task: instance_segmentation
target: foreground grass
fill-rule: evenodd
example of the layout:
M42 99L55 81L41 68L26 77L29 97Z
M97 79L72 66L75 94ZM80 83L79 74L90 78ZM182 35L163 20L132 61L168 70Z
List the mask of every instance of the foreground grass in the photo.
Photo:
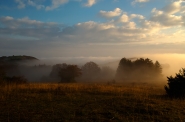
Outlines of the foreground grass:
M30 122L41 121L49 121L80 122L114 122L142 122L146 121L147 122L158 121L160 122L185 121L185 101L183 100L171 99L164 96L165 92L163 86L150 85L144 84L81 84L75 83L73 84L37 84L13 85L9 85L0 87L0 122L13 121L11 122L24 121Z

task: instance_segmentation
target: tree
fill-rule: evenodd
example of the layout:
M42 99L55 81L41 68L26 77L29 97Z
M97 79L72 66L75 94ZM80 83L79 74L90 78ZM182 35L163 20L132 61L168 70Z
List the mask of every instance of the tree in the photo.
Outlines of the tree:
M80 76L81 75L81 71L80 67L79 69L77 65L68 65L64 63L62 64L58 64L54 65L50 74L50 76L56 78L60 78L60 82L75 82L75 78Z
M67 64L65 63L61 64L57 64L52 67L52 70L50 74L51 77L55 78L59 77L59 73L61 69L65 69L67 66Z
M93 62L88 62L83 66L82 67L82 71L87 74L93 74L101 71L100 67L95 63Z
M157 60L154 65L154 70L156 74L157 75L161 75L162 73L162 68L159 62Z
M83 66L82 66L81 70L82 68L83 79L88 80L95 80L99 77L101 70L100 68L96 63L92 62L88 62Z
M18 66L18 64L17 63L13 63L0 61L0 84L22 84L27 83L27 79L25 77L21 76L20 77L20 72Z
M59 72L59 75L61 79L61 82L74 82L76 77L79 77L81 74L81 69L79 69L77 65L67 65L67 67L65 68L61 68Z
M129 79L129 74L131 74L132 68L133 65L131 60L124 58L122 58L119 63L116 73L116 79L120 80L124 80Z
M155 79L156 81L160 75L161 77L162 69L160 64L157 60L154 65L153 61L147 58L146 59L142 58L138 59L134 61L129 60L131 59L122 58L120 61L118 68L117 67L116 78L118 80L122 80L126 81L135 80L139 81Z
M168 81L167 85L169 86L164 85L166 86L164 87L168 96L176 98L185 98L185 68L183 68L178 71L180 72L175 74L177 75L175 77L169 76L171 77L167 77Z

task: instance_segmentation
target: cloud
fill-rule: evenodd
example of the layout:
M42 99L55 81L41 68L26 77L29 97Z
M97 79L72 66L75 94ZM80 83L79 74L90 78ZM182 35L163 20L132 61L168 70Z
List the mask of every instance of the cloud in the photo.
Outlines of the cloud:
M46 23L39 21L35 20L31 20L27 17L20 19L16 19L12 17L8 16L4 17L2 17L1 16L0 21L5 27L12 28L21 28L26 27L24 28L33 27L48 27L57 25L56 23L50 22Z
M15 2L19 4L18 5L17 7L20 9L26 8L24 7L26 6L25 3L21 0L15 0Z
M94 6L92 5L96 4L97 0L87 0L87 3L84 4L84 6L89 7Z
M154 52L158 51L159 53L163 52L167 53L176 52L184 52L184 48L185 44L184 42L185 34L184 36L185 31L183 27L185 20L185 14L181 12L184 7L182 3L180 6L172 7L168 7L175 2L163 8L159 9L154 8L151 12L151 18L147 18L144 16L139 14L133 13L130 14L122 11L120 8L116 8L112 11L100 11L102 15L100 16L107 18L106 22L101 22L91 21L81 22L71 26L66 26L51 22L49 23L30 19L26 17L17 19L10 16L0 17L0 41L0 52L3 52L7 54L13 53L17 51L17 54L24 52L28 54L31 52L36 52L33 54L38 55L39 52L43 57L48 55L57 56L91 56L116 56L139 54L138 53ZM125 52L124 54L119 52Z
M99 12L100 16L107 18L112 18L113 17L120 16L122 12L123 11L119 8L117 8L112 11L104 11L102 10Z
M141 3L148 2L151 0L135 0L130 4L135 5L137 3Z
M118 19L115 20L115 23L120 23L126 27L129 28L135 28L136 26L136 24L133 20L137 21L136 20L142 21L146 18L145 17L139 14L134 14L128 15L125 11L125 13L121 15Z
M152 14L151 20L157 22L161 23L162 25L170 27L171 26L178 26L183 24L182 16L179 16L166 13L164 11L156 10L158 9L154 9L152 10L153 16Z
M176 1L166 6L160 10L159 10L155 8L151 11L152 13L152 15L150 19L152 21L157 22L167 27L178 26L183 26L185 25L184 18L185 15L183 15L183 11L185 6L183 6L182 1Z
M55 9L68 2L70 0L52 0L52 5L50 6L46 6L46 9L45 10L47 11Z
M81 42L85 43L89 42L93 43L93 42L97 43L108 42L106 43L115 42L130 42L134 41L141 39L145 37L144 35L148 33L145 29L141 29L136 27L136 23L128 21L121 27L116 25L115 23L111 21L104 23L99 23L92 21L85 22L83 23L79 23L73 26L69 27L62 27L62 26L55 23L47 23L39 21L34 20L30 20L29 18L16 19L12 17L6 16L8 17L1 17L0 20L0 24L4 26L0 28L1 37L3 35L12 35L9 37L29 38L41 40L44 39L59 40L63 42ZM102 36L102 35L106 35L107 36Z
M12 35L9 37L13 37L30 38L39 39L52 37L57 36L57 35L60 30L60 28L61 26L55 23L51 22L46 23L44 22L33 20L28 19L30 18L14 19L13 17L5 16L7 17L2 17L0 18L0 22L3 27L0 28L0 34L3 35Z
M33 0L28 0L28 5L35 7L38 9L42 9L46 7L43 5L39 5L32 1Z
M173 14L179 12L181 9L181 2L183 1L179 1L175 2L172 2L174 3L170 4L163 8L164 11L169 14Z
M58 8L62 5L70 1L68 0L51 0L51 5L50 6L46 6L42 4L38 4L38 2L42 3L46 1L29 0L24 1L26 0L15 0L16 3L18 3L18 8L21 9L25 8L27 6L25 5L35 7L38 9L45 9L47 11L53 10ZM75 1L82 2L78 0L77 0Z
M120 8L116 8L112 11L105 11L101 10L99 13L99 15L105 18L109 19L115 17L119 18L118 19L114 21L119 23L122 22L123 23L128 22L134 19L137 19L142 20L146 18L144 16L139 14L135 14L127 15L127 13L122 11Z
M142 15L138 14L131 14L130 17L132 19L136 18L140 19L144 19L146 18Z
M119 19L118 22L128 22L129 20L129 16L127 14L123 14Z

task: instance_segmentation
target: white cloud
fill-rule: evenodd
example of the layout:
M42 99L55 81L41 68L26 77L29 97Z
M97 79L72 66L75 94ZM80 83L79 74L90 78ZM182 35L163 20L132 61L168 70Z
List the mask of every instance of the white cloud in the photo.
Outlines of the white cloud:
M141 3L148 2L151 0L135 0L130 4L135 5L137 3Z
M169 14L173 14L179 12L181 9L181 1L177 1L179 2L174 2L171 4L170 4L163 8L164 11Z
M134 22L129 22L128 24L128 28L135 29L136 27L136 23Z
M31 0L15 0L16 3L18 3L18 8L21 9L25 8L27 4L27 6L32 6L37 8L38 9L45 9L46 11L53 10L58 8L62 5L70 1L68 0L51 0L51 5L49 6L45 6L44 4L40 4L38 3L42 3L45 1ZM80 0L76 0L74 1L81 2L81 0Z
M38 9L42 9L46 7L43 5L39 5L32 1L33 0L28 0L28 5L35 7Z
M130 17L132 19L136 18L140 19L144 19L146 18L142 15L138 14L131 14Z
M60 25L57 24L52 22L43 22L35 20L31 20L28 18L27 17L19 19L16 19L12 17L6 16L8 17L1 17L0 20L1 25L5 26L2 28L0 28L0 34L15 36L22 37L33 38L37 38L39 39L53 37L57 35L60 30Z
M55 23L47 23L39 21L34 20L30 20L29 18L16 19L6 16L8 17L2 17L0 18L0 22L4 27L5 28L0 28L0 33L5 35L9 34L21 37L29 37L41 39L46 38L54 38L51 40L58 40L72 42L75 40L78 42L99 42L97 43L106 42L120 42L118 41L124 42L135 41L140 39L144 37L143 34L147 34L146 30L144 29L140 29L136 27L136 23L127 21L122 27L118 26L117 26L112 22L103 23L99 23L92 21L81 23L79 23L71 27L67 27L62 30L60 30L60 25L59 25ZM124 37L124 40L120 40L121 38L123 39ZM106 36L101 36L104 35Z
M122 11L120 8L116 8L115 10L111 11L104 11L102 10L98 13L103 17L108 18L115 17L121 15Z
M182 26L185 25L185 15L182 11L184 7L183 4L177 5L173 3L161 9L154 8L151 13L151 18L147 19L143 15L132 13L134 14L129 14L125 12L118 8L112 11L100 11L100 15L106 18L111 18L111 21L104 22L100 22L90 21L78 23L72 26L64 27L56 23L48 23L27 18L23 18L17 19L9 16L0 18L0 40L2 40L0 46L0 52L7 51L7 49L14 48L18 49L24 46L25 50L31 49L29 50L35 50L35 45L40 50L44 48L43 54L56 54L58 51L58 55L68 55L72 56L78 54L82 56L87 55L112 55L116 55L123 51L132 53L134 52L138 53L136 48L140 48L144 52L153 50L154 52L157 50L160 52L165 52L176 51L183 52L185 44L184 42L185 34L184 36L185 31ZM30 4L36 7L35 4L30 2ZM65 4L61 2L58 7L63 4ZM175 44L177 48L174 48Z
M52 0L52 5L51 6L47 6L46 9L47 11L55 9L68 2L70 0Z
M159 15L156 14L150 18L152 19L150 20L161 23L163 25L168 27L173 26L179 26L183 24L184 22L183 23L182 18L183 17L174 15L162 14L157 14Z
M92 5L96 4L97 0L87 0L87 3L84 4L84 6L89 7L94 6Z
M39 21L35 20L31 20L27 17L19 19L16 19L12 17L8 16L4 17L2 17L0 18L0 22L5 26L9 28L21 28L25 27L23 28L28 27L45 27L54 26L57 24L55 23L50 22L46 23Z
M145 19L145 17L139 14L134 14L128 15L125 11L125 13L121 15L118 19L115 20L115 23L122 23L123 24L128 23L126 24L130 23L128 24L133 26L129 26L132 28L133 28L137 25L133 22L132 21L133 19L140 20L141 21ZM127 27L130 27L128 26L127 24Z
M20 9L26 8L24 7L26 6L25 3L21 0L15 0L15 2L19 4L18 5L17 7Z
M129 20L129 19L128 15L124 14L119 18L118 22L128 22Z
M184 19L183 21L184 15L182 13L185 6L184 7L181 3L183 2L181 1L177 1L175 2L174 2L168 5L162 9L161 10L157 10L155 7L152 11L152 17L149 19L152 21L157 22L167 27L180 26L181 26L185 25Z

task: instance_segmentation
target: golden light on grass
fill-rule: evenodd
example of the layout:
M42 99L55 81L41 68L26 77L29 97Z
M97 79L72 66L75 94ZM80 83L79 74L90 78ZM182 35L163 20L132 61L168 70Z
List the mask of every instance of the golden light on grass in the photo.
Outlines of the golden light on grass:
M35 121L77 121L140 121L181 121L185 120L185 104L184 100L172 100L164 96L165 92L162 85L138 84L125 84L89 83L82 83L60 84L39 84L35 84L13 85L8 85L0 88L0 94L0 109L1 107L0 116L0 121L26 121L30 120Z

